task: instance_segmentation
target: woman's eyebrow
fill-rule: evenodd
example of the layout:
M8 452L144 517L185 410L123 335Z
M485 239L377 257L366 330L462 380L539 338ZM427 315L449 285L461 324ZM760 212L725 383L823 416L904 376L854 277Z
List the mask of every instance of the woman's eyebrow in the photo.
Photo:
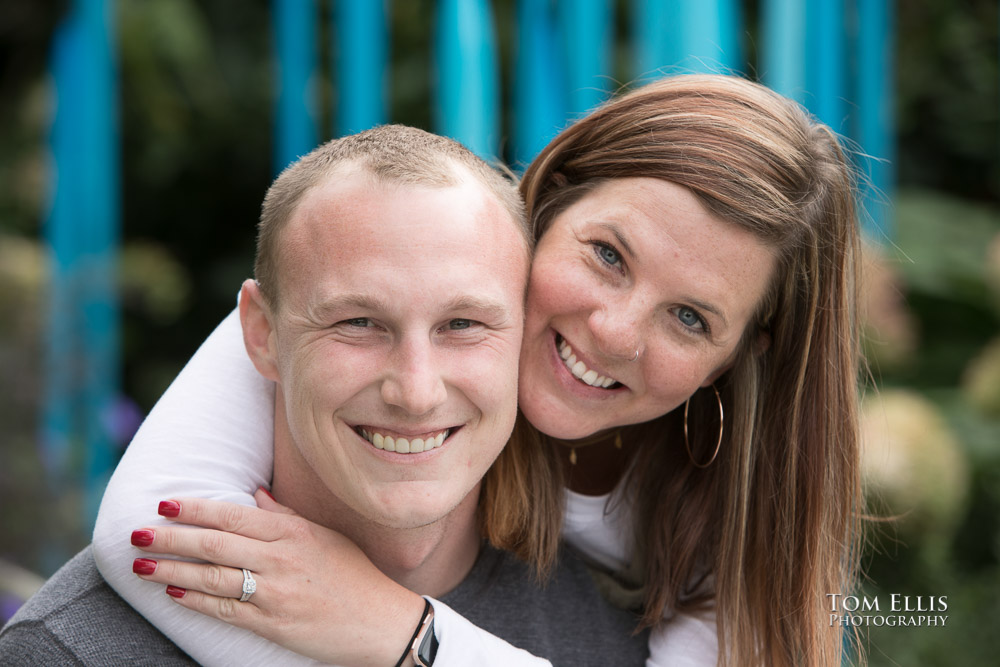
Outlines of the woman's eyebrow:
M636 259L636 254L634 250L627 240L622 230L617 224L608 222L597 223L597 226L612 234L616 239L626 254L632 259Z
M720 309L709 303L696 298L685 298L684 301L701 310L703 310L713 314L718 317L724 327L728 327L728 321L723 313Z

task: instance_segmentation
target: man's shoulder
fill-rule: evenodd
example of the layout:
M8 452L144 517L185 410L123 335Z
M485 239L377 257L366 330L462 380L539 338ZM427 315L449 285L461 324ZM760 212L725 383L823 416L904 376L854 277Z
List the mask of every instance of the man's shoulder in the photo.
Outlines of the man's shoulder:
M66 564L23 606L0 632L0 663L7 665L191 665L195 663L150 624L109 587L97 570L89 546Z
M469 576L458 588L442 598L445 603L480 627L518 647L550 660L554 665L643 665L648 653L648 632L635 634L639 618L636 614L614 607L601 596L586 566L576 551L564 545L557 566L546 581L539 582L531 568L508 553L486 547Z

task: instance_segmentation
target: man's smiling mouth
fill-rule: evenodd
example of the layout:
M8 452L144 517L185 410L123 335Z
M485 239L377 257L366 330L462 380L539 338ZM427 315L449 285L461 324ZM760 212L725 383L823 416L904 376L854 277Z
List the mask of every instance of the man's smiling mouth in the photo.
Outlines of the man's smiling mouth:
M458 429L454 427L413 436L404 436L389 430L371 426L359 426L353 427L359 435L379 449L391 452L408 454L425 452L439 447Z

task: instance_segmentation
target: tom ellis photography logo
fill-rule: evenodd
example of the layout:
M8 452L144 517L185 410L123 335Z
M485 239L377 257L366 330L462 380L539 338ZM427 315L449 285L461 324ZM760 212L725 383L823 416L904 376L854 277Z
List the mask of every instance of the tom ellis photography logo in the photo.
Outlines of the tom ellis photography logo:
M872 597L836 594L827 594L830 614L830 625L855 626L944 627L949 616L942 614L948 610L947 596L911 596L894 593L887 596L876 596Z

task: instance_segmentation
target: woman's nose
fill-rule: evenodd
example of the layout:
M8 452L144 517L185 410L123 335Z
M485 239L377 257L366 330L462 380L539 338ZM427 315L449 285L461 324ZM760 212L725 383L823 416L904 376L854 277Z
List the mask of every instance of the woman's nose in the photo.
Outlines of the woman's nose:
M642 323L640 310L635 303L623 302L618 304L608 304L594 311L589 318L591 333L601 352L610 357L630 361L636 360L642 346Z

